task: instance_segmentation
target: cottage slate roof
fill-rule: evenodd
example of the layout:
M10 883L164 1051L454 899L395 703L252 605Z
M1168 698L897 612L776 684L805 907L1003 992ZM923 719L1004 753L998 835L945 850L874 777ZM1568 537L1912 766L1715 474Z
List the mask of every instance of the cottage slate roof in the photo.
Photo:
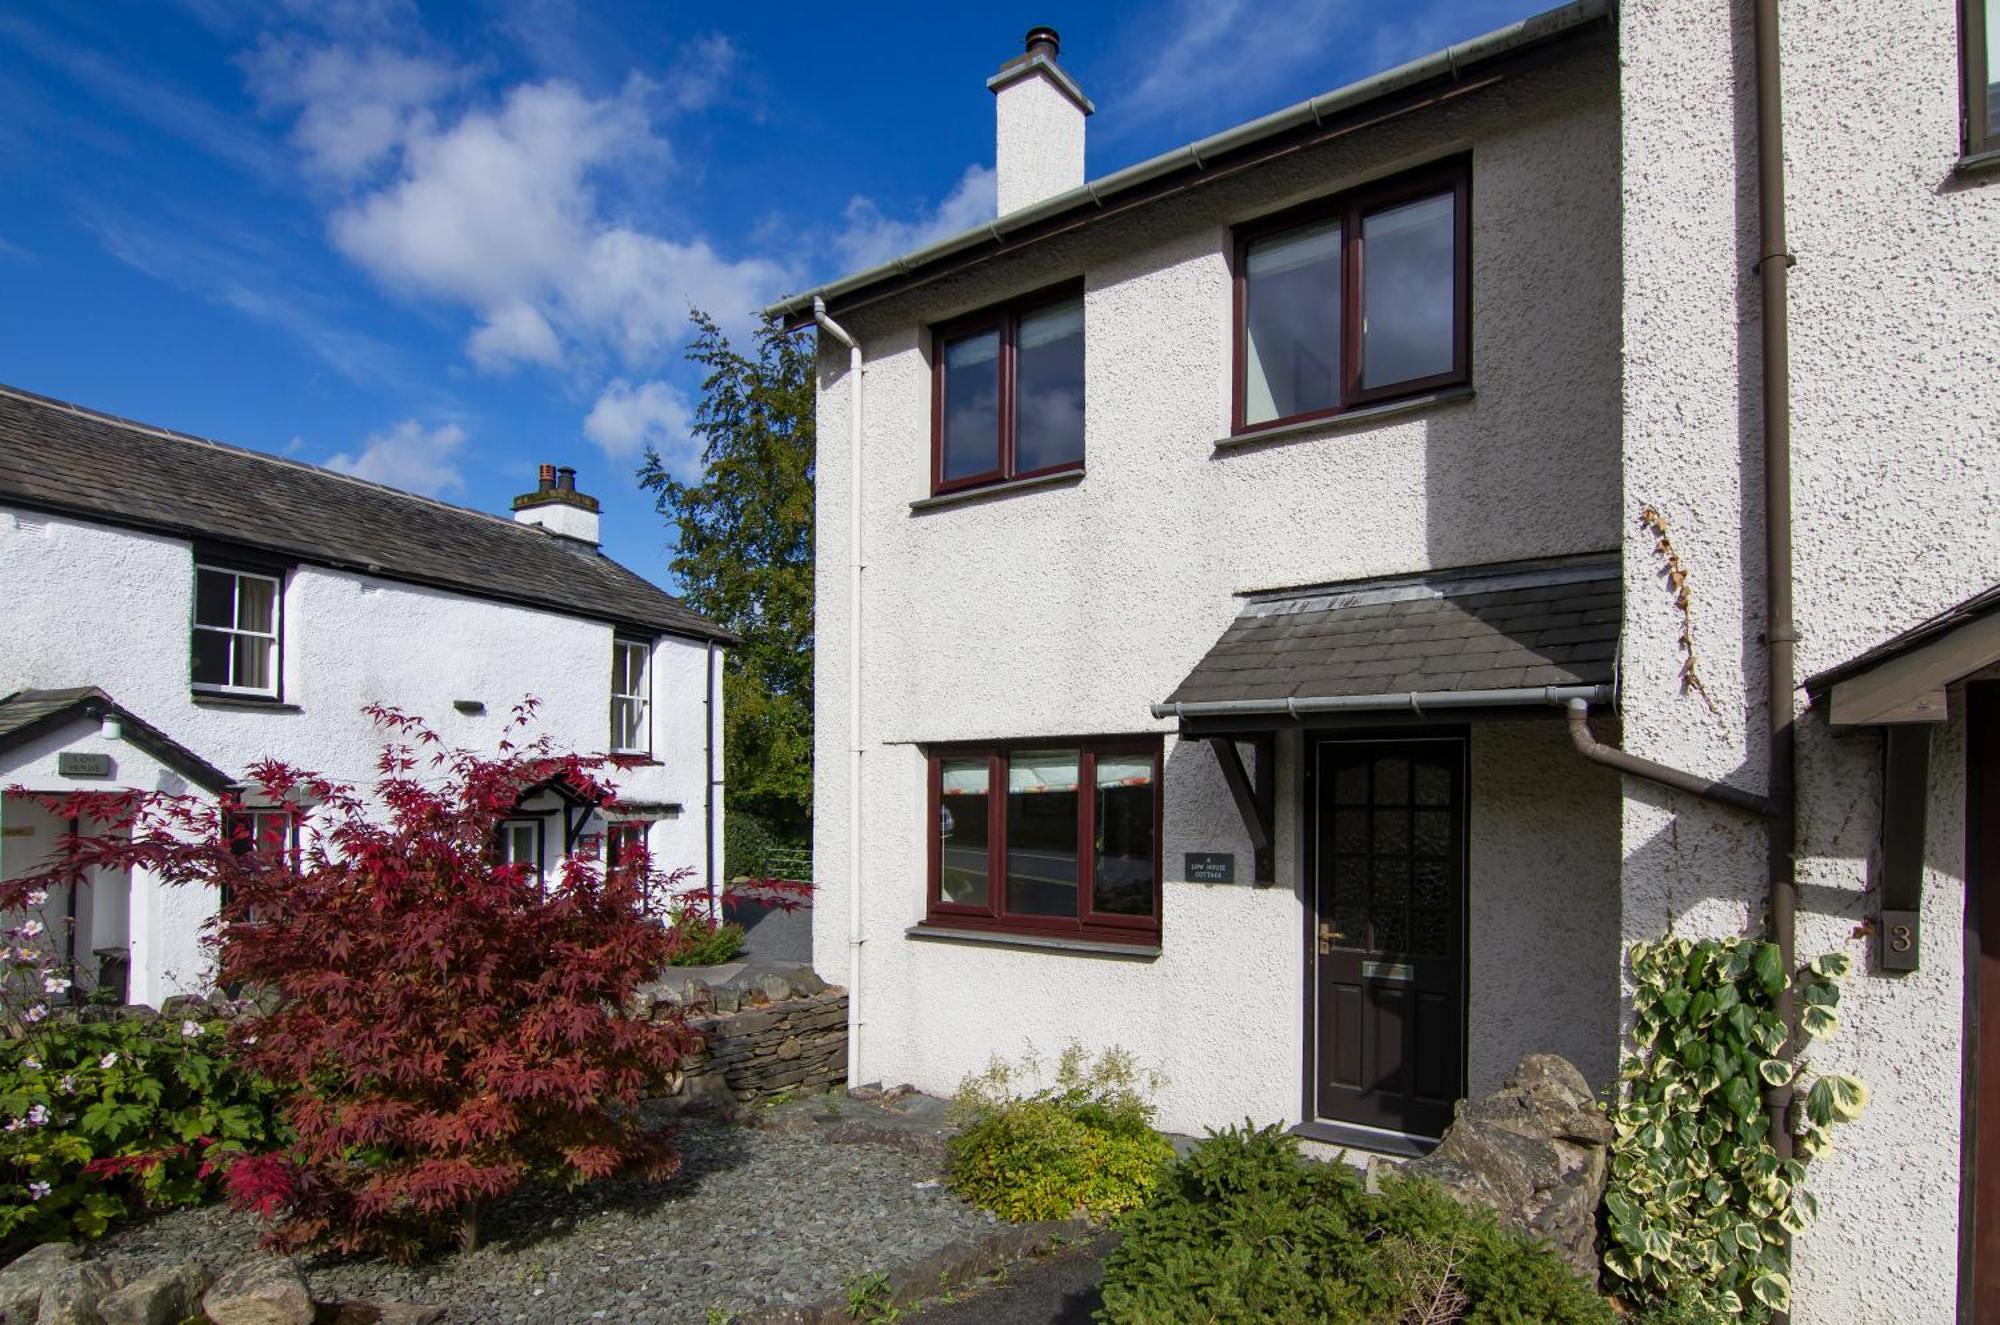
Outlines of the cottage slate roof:
M0 502L184 537L215 540L314 563L664 633L732 643L737 637L590 545L520 523L297 462L143 424L0 385Z
M1239 615L1169 698L1168 704L1237 700L1271 700L1602 684L1613 681L1621 610L1618 553L1494 564L1253 594Z
M94 686L56 689L25 689L0 698L0 752L18 746L76 719L98 720L107 715L117 716L123 728L123 738L209 790L220 792L234 783L234 778L114 701L105 691Z

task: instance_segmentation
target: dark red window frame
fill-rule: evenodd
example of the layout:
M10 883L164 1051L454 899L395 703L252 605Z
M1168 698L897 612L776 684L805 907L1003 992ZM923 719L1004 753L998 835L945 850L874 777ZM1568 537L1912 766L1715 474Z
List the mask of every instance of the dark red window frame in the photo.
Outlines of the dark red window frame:
M1132 737L1055 737L1001 742L960 743L927 746L927 924L985 932L1064 936L1142 945L1157 943L1161 931L1163 796L1163 743L1157 735ZM1008 759L1017 750L1078 749L1078 914L1075 918L1010 913L1005 908ZM1082 794L1083 788L1094 788L1097 756L1145 755L1152 760L1153 826L1153 893L1151 913L1145 917L1093 911L1095 856L1095 794ZM944 902L941 891L942 853L942 763L983 756L988 760L987 902L982 906Z
M1016 339L1022 317L1084 295L1083 279L1075 278L935 326L932 331L931 493L939 495L1020 479L1083 470L1084 458L1026 471L1016 471L1015 435ZM944 448L944 413L947 343L991 330L999 331L997 468L948 481L943 478Z
M1471 284L1470 241L1471 191L1470 158L1457 157L1303 204L1235 227L1232 233L1232 435L1243 435L1317 419L1334 417L1358 409L1470 382ZM1246 424L1247 254L1253 243L1300 227L1335 219L1341 222L1340 399L1335 406ZM1363 267L1362 220L1371 213L1446 193L1454 195L1454 235L1453 362L1449 371L1365 389L1362 385Z

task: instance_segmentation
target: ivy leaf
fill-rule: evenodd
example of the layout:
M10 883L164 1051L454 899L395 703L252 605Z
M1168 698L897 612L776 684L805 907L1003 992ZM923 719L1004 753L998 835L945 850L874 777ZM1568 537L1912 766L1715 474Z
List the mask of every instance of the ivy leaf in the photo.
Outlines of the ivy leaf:
M1771 1086L1782 1086L1788 1084L1796 1074L1794 1065L1778 1059L1767 1058L1758 1063L1758 1073Z
M1822 1039L1828 1037L1838 1027L1838 1016L1826 1007L1809 1004L1800 1010L1800 1028L1803 1034L1814 1039Z
M1853 959L1849 954L1842 952L1832 952L1813 959L1809 964L1809 969L1815 974L1828 979L1844 979L1853 972Z
M1777 945L1772 942L1758 945L1753 962L1753 970L1766 993L1775 996L1785 988L1786 978L1781 954Z

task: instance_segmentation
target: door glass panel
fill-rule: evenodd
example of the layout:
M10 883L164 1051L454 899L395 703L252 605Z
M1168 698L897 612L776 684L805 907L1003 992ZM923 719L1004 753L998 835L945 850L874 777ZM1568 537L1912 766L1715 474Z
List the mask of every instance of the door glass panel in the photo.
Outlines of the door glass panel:
M1154 840L1153 759L1145 756L1106 756L1095 759L1095 772L1093 910L1104 913L1145 916L1151 914L1154 891Z
M1014 473L1025 473L1083 461L1084 435L1084 304L1080 298L1022 316L1017 333Z
M1341 273L1341 227L1337 221L1298 229L1252 243L1245 254L1244 400L1245 422L1251 424L1332 408L1339 404Z
M1336 908L1333 918L1335 927L1334 944L1339 947L1351 949L1365 949L1369 944L1368 923L1368 914L1365 908L1357 906L1350 908Z
M1451 815L1448 810L1418 810L1414 817L1414 834L1415 850L1421 854L1439 856L1447 854L1450 843Z
M1365 857L1353 856L1336 857L1334 864L1334 906L1338 908L1352 908L1366 905L1369 884L1368 863Z
M1374 849L1378 852L1404 852L1409 849L1410 837L1410 812L1400 809L1388 810L1379 810L1374 813L1375 838Z
M1409 802L1409 761L1401 758L1385 758L1375 762L1373 798L1377 805L1401 805Z
M1449 953L1446 913L1442 910L1420 909L1412 912L1412 931L1411 950L1415 956L1443 956Z
M1411 866L1409 860L1398 858L1378 858L1374 863L1374 882L1373 903L1378 908L1400 908L1408 901L1411 881Z
M1448 766L1431 763L1418 763L1415 769L1415 800L1418 805L1442 806L1449 804L1451 789L1451 772Z
M1426 908L1440 908L1446 906L1447 863L1442 860L1427 860L1419 859L1412 864L1412 900L1416 906Z
M940 896L945 903L985 906L988 888L990 780L989 762L985 757L940 760Z
M1342 804L1361 804L1368 800L1368 768L1359 764L1350 764L1337 769L1335 776L1335 801Z
M1016 914L1077 917L1078 913L1078 751L1020 751L1008 759L1006 910Z
M1409 927L1406 915L1401 909L1375 909L1371 914L1373 929L1373 946L1376 950L1388 953L1403 953L1409 950Z
M949 342L944 349L945 380L942 425L942 479L949 481L997 471L999 464L999 432L1000 332L995 329Z
M1368 812L1364 810L1339 810L1334 815L1334 848L1340 852L1365 852L1368 848Z
M1447 193L1371 214L1362 220L1363 282L1362 385L1373 387L1449 372L1453 366L1456 301L1454 287L1455 194Z

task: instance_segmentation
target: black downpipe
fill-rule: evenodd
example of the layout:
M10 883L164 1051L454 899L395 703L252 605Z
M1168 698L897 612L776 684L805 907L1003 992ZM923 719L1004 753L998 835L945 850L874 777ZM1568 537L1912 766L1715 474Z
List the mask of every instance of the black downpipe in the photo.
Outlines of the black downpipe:
M1796 969L1795 750L1794 701L1797 635L1793 615L1793 595L1788 317L1788 277L1794 258L1787 249L1779 18L1776 0L1754 0L1756 127L1760 230L1757 268L1761 283L1762 400L1766 562L1766 623L1769 741L1769 797L1774 810L1769 829L1768 902L1770 932L1788 978L1776 1001L1787 1034L1780 1058L1796 1058L1798 1033L1796 1001L1789 978ZM1793 1092L1789 1086L1766 1091L1771 1145L1781 1160L1793 1155L1790 1120ZM1778 1313L1773 1320L1787 1322L1790 1313Z

